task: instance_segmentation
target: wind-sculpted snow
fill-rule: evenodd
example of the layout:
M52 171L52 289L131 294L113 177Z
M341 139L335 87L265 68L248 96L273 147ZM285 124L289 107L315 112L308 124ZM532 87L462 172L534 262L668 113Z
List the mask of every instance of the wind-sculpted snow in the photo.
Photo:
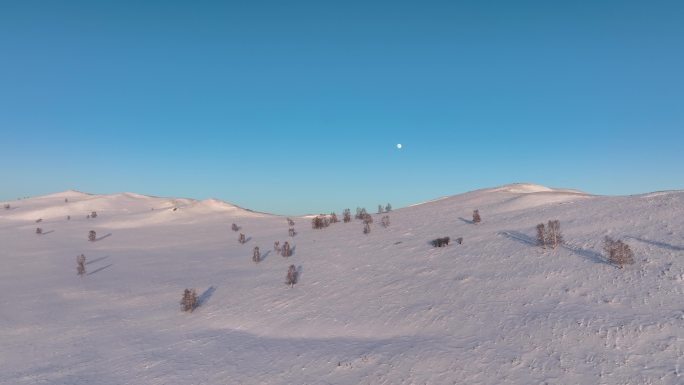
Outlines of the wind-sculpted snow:
M338 223L313 231L310 218L293 217L298 235L288 238L288 222L282 217L252 212L224 202L150 197L127 193L101 196L70 192L47 196L8 202L13 208L0 213L0 384L540 384L680 384L684 382L684 192L675 191L624 197L605 197L532 185L510 185L441 199L389 212L391 226L382 228L376 215L371 234L363 235L363 222ZM635 253L636 263L621 270L607 263L601 251L605 235L627 242ZM535 224L558 218L566 242L556 250L543 250L536 245ZM179 304L184 288L195 288L201 304L191 313L181 312ZM274 241L290 242L294 254L287 259L272 250ZM292 263L299 269L299 281L292 289L285 285L285 274ZM85 276L76 275L76 255L87 255ZM434 248L429 241L446 235L452 239L448 247ZM242 246L230 224L238 224L248 241ZM261 247L261 263L251 262L254 245ZM482 223L471 224L473 209L480 209ZM89 230L97 230L97 241L89 243L87 236ZM38 217L45 234L34 234ZM85 219L91 211L98 211L98 218ZM463 237L462 246L452 240Z

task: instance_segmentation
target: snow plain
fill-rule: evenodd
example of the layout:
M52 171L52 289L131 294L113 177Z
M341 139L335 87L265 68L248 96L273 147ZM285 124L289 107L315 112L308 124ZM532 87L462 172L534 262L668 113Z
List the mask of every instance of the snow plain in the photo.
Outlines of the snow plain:
M160 198L135 194L93 195L73 191L8 202L12 209L0 211L0 384L179 384L684 384L684 191L671 191L632 196L599 196L532 185L516 184L466 193L391 211L389 228L380 227L380 215L375 215L371 233L364 236L361 222L338 223L321 230L312 230L309 217L294 218L297 235L290 239L285 217L253 212L220 201ZM635 252L637 263L621 270L606 263L600 251L604 235L625 240ZM535 224L558 218L567 244L550 252L535 246ZM182 313L178 305L184 288L196 288L202 303L193 313ZM436 249L428 241L441 236L464 237L464 243ZM293 289L285 286L285 274L290 263L300 267L300 281ZM294 255L287 259L271 251L275 240L294 244ZM76 256L83 253L87 256L87 275L76 276ZM241 246L230 224L239 224L249 240ZM253 246L260 246L264 260L256 265L251 259ZM478 226L470 223L472 209L479 209L483 220ZM88 230L96 230L98 241L87 241ZM93 210L99 214L94 220L85 218Z

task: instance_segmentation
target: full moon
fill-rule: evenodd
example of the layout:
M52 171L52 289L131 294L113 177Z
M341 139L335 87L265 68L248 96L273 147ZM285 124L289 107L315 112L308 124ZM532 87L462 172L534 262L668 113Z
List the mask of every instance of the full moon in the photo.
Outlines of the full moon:
M400 143L396 145L397 149L401 149L402 147L402 143L401 145Z

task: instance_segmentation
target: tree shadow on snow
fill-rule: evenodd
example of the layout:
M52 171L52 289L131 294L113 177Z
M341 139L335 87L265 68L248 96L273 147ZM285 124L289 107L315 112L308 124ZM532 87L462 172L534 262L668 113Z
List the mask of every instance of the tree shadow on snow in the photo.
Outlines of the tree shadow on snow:
M262 261L266 260L266 259L271 252L273 250L268 250L268 251L264 253L264 254L260 256L260 260Z
M87 274L89 276L101 271L108 268L114 264L110 264L103 267L97 269Z
M473 224L475 223L471 220L466 219L462 217L457 218L465 223L469 224Z
M684 247L672 245L664 242L650 240L638 237L630 236L626 236L625 238L631 239L658 247L668 249L674 251L684 251Z
M586 249L576 246L569 244L564 243L562 246L565 249L596 263L604 263L609 264L601 254L592 250Z
M40 235L46 235L54 232L54 230L49 230L51 231L44 232Z
M111 233L109 233L105 235L95 239L95 241L99 241L109 237L113 234Z
M253 238L251 236L246 238L245 237L245 242L243 243L247 243Z
M497 234L512 240L531 246L538 246L536 239L529 236L523 233L516 231L502 231Z
M196 307L198 307L202 306L205 302L209 300L209 299L213 294L216 290L214 286L211 286L202 293L198 298Z

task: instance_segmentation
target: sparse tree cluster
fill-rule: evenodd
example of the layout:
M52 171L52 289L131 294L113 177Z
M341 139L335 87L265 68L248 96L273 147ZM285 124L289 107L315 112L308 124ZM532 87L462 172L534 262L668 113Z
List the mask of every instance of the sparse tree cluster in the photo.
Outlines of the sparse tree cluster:
M237 224L233 223L232 224L231 229L233 229L231 230L235 232L239 231L240 228L239 228Z
M559 220L549 220L546 226L542 223L541 223L536 226L537 234L537 244L543 248L549 247L554 249L563 243L563 237L560 228L560 224Z
M448 246L448 245L450 241L450 237L444 237L440 238L437 238L431 241L432 245L435 247L443 247Z
M88 240L92 242L94 242L96 239L96 232L94 230L90 230L88 236Z
M290 286L292 288L297 282L298 277L298 273L296 268L295 265L290 265L287 272L286 279L286 284Z
M348 209L344 209L343 214L343 221L344 223L348 223L352 220L351 219L350 209L346 208Z
M335 212L332 212L330 215L330 223L332 224L340 222Z
M368 215L368 214L365 208L361 208L357 207L356 212L355 219L364 219L365 216Z
M253 259L252 257L253 262L258 263L261 261L261 257L259 249L259 247L254 247L253 252Z
M479 211L477 209L473 211L472 220L473 223L476 224L480 223L481 221L481 217Z
M189 289L185 288L182 298L180 302L181 307L181 311L188 312L192 312L197 306L197 300L198 302L196 291L193 289Z
M292 255L292 253L289 242L285 241L282 248L282 256L284 257L288 257Z
M246 242L245 234L244 233L240 233L238 238L238 242L241 244L247 243Z
M390 223L390 219L388 215L386 215L382 217L381 221L381 225L386 228L389 227Z
M322 229L328 227L330 223L330 221L326 216L322 215L318 215L312 219L312 228L315 229Z
M77 257L77 274L82 277L85 274L86 270L85 264L86 260L86 257L82 254L78 256Z
M607 258L610 263L615 265L619 268L623 268L626 264L634 264L634 254L630 248L627 244L620 240L615 240L610 237L606 236L604 239L604 243L603 248Z

